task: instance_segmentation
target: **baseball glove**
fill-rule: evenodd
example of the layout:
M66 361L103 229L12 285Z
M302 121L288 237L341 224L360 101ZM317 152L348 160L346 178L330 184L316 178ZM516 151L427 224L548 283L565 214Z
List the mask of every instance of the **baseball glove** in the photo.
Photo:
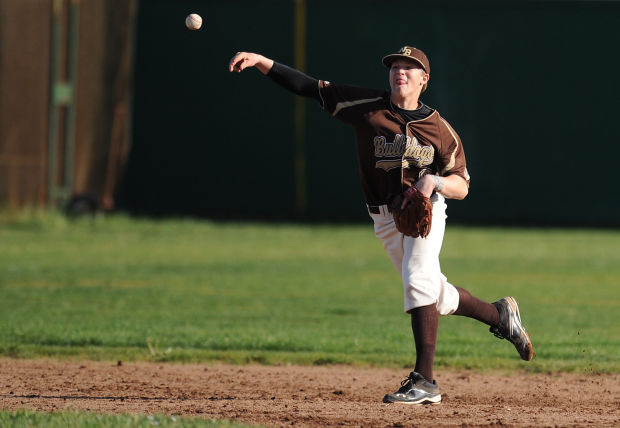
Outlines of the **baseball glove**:
M403 234L408 236L425 238L430 232L432 221L432 204L429 198L423 195L415 186L412 186L401 194L396 196L391 202L390 206L396 227ZM402 209L403 201L407 201Z

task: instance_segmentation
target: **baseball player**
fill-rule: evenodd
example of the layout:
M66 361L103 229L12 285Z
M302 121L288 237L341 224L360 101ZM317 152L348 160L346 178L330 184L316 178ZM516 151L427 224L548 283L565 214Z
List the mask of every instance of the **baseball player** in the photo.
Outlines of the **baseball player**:
M465 289L453 286L441 272L439 258L445 227L446 199L464 199L468 193L470 177L467 171L463 146L457 133L438 111L422 103L419 98L429 84L430 66L427 56L415 47L405 46L396 52L383 57L382 62L388 69L390 90L373 89L334 83L315 79L299 71L255 53L239 52L229 62L229 71L238 73L253 66L284 88L298 95L315 99L332 116L351 126L354 130L360 176L369 214L374 223L374 230L401 277L404 289L404 311L410 315L416 351L415 367L396 392L384 396L383 403L432 404L441 402L440 390L432 375L439 316L452 314L473 318L489 325L492 333L511 342L525 361L533 358L532 343L521 321L518 305L513 297L505 297L493 303L485 302L473 296ZM392 199L412 191L420 192L432 202L432 225L426 237L406 236L396 228L390 205Z

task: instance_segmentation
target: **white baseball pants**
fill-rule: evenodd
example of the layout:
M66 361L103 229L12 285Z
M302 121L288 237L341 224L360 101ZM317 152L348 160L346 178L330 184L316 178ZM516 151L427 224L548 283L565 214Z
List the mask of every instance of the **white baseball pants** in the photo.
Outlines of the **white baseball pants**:
M380 214L369 213L374 223L375 234L382 242L385 249L402 279L404 291L404 311L407 312L417 307L435 304L440 315L448 315L456 311L459 301L459 295L457 290L441 272L439 257L445 230L446 210L445 197L436 193L430 198L433 205L433 214L431 231L426 238L415 238L404 235L397 230L391 213L387 210L387 205L380 206Z

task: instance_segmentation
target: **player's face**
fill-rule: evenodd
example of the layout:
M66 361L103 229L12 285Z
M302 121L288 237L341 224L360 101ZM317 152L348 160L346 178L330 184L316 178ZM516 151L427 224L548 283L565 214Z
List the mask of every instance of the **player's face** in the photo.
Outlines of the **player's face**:
M390 70L390 85L393 92L405 97L416 93L419 95L423 86L428 80L428 76L424 71L419 64L411 61L398 59L392 62Z

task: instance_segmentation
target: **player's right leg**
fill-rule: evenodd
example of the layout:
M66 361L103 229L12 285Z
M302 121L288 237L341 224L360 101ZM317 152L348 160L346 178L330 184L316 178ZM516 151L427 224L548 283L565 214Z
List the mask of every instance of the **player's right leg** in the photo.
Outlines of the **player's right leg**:
M411 372L407 378L401 382L401 387L395 392L391 394L386 394L383 399L383 403L418 404L439 404L441 401L441 396L438 385L435 381L430 382L417 372Z
M412 329L416 350L415 370L401 384L399 390L392 394L385 395L383 401L387 403L422 404L435 404L441 401L439 389L433 378L433 365L436 343L439 314L437 310L438 290L441 276L438 258L445 225L445 205L442 198L442 203L438 208L443 212L437 212L430 235L426 239L405 237L396 229L391 213L386 209L381 209L376 212L369 211L374 223L375 235L379 238L396 269L403 280L405 299L404 305L405 311L411 314ZM458 294L452 285L454 306L458 301ZM426 284L417 292L414 285L418 281Z
M404 252L403 256L402 275L404 291L404 310L411 315L411 322L416 351L415 372L432 385L433 379L433 368L436 345L439 316L452 313L458 305L458 293L456 289L445 281L445 277L441 272L439 257L445 229L445 203L443 197L436 196L432 198L433 204L433 223L429 235L425 238L416 238L405 236L403 244Z
M433 369L439 321L439 314L435 304L425 306L417 307L409 311L411 315L411 325L416 351L415 372L432 382L434 378L433 374Z

